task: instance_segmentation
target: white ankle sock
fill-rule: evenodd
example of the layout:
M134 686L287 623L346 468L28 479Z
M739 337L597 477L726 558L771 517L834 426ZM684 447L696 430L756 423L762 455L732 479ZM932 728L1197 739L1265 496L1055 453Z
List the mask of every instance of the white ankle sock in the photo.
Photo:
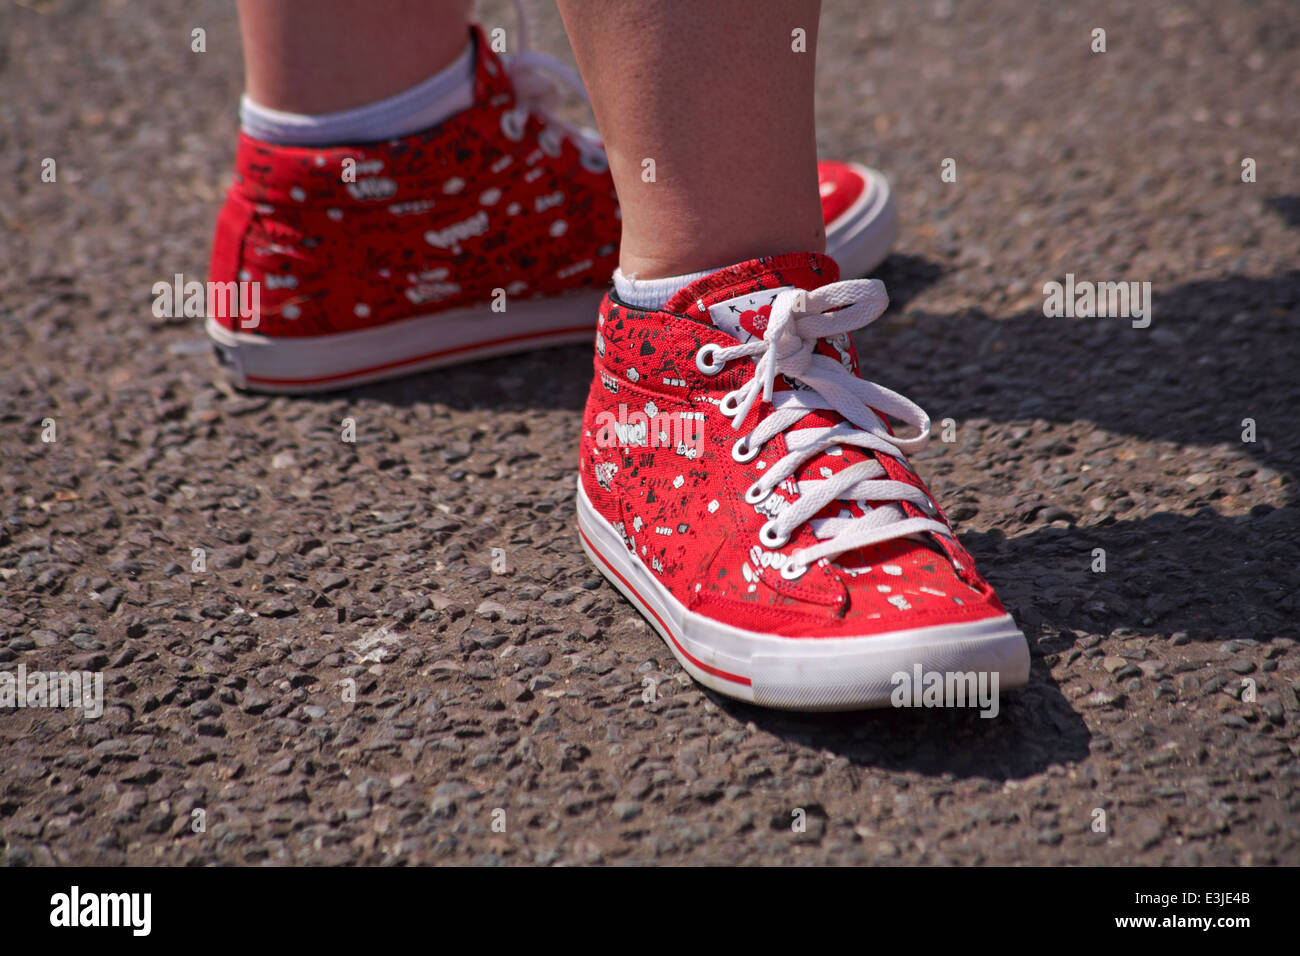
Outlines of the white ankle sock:
M628 305L644 309L660 310L673 295L692 282L711 274L716 270L710 270L678 276L653 279L636 279L625 276L620 269L616 269L613 276L615 290L618 298Z
M417 85L395 95L364 106L326 114L312 115L289 113L261 106L245 95L241 98L240 113L242 130L251 137L274 144L292 146L322 146L374 142L401 137L438 124L472 105L475 61L474 46L470 43L463 54L443 70Z

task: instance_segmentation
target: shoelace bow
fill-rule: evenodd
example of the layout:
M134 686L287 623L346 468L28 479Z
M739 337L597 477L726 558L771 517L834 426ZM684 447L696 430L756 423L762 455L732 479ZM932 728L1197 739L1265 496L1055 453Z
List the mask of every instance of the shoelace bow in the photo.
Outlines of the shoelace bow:
M830 284L814 291L782 290L773 301L764 338L729 347L707 344L697 354L697 365L708 374L720 372L727 362L739 358L755 358L754 376L723 398L720 409L738 431L756 400L773 403L773 410L733 446L733 458L740 462L752 460L769 440L784 433L788 454L766 469L746 493L746 501L757 506L804 464L836 446L853 446L901 459L926 445L931 423L923 409L898 393L860 378L835 359L814 352L819 339L863 328L877 320L889 304L880 280L853 280ZM789 578L800 576L813 562L909 535L932 533L952 538L954 533L938 519L907 516L898 502L910 502L931 516L938 513L926 492L906 482L891 479L875 458L852 465L823 480L798 480L798 495L762 527L759 540L773 550L784 545L798 527L836 500L853 501L866 513L862 516L835 517L812 522L819 544L796 551L782 573ZM847 419L831 428L794 428L811 410L830 407ZM909 439L891 435L874 409L920 429L920 434ZM777 375L803 383L814 392L784 391L773 395Z
M516 140L521 136L528 112L542 119L545 127L539 137L539 143L550 156L559 155L561 138L567 138L577 146L584 166L596 172L604 171L608 165L602 142L595 132L568 122L556 116L555 112L569 96L579 99L590 107L590 101L581 78L574 70L554 57L529 49L527 17L521 0L513 0L519 21L519 52L501 57L515 91L517 106L506 112L503 122L507 134Z

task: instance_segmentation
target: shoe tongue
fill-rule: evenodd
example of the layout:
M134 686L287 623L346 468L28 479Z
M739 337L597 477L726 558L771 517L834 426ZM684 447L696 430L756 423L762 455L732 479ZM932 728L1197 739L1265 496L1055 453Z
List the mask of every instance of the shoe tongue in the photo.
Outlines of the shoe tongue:
M840 271L833 259L818 253L794 253L746 261L712 273L682 288L665 304L664 311L712 325L743 343L763 336L773 300L779 292L788 289L813 290L838 280Z

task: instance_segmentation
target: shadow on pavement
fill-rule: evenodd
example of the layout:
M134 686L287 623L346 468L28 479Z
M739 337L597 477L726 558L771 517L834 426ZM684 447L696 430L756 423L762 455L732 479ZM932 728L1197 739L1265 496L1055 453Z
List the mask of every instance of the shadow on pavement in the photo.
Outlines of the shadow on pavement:
M1294 228L1300 228L1300 195L1290 194L1268 198L1264 203L1276 213L1290 226Z
M939 708L919 713L905 709L887 709L835 714L784 713L750 706L706 691L714 702L741 723L750 721L771 734L848 759L853 765L958 778L982 778L993 781L1019 779L1044 772L1048 767L1086 758L1091 736L1085 723L1061 692L1038 652L1032 657L1030 682L1022 689L1002 694L998 715L984 719L976 709Z
M922 405L958 421L973 417L1002 421L1037 419L1063 423L1090 422L1116 437L1186 447L1227 447L1241 452L1243 467L1231 476L1247 482L1279 482L1286 498L1285 507L1256 506L1249 515L1221 515L1212 503L1225 496L1220 488L1192 498L1201 504L1194 514L1166 512L1125 518L1123 499L1100 522L1087 528L1046 526L1009 537L997 530L961 536L1008 604L1035 631L1039 623L1099 634L1126 627L1149 633L1188 632L1193 638L1232 637L1260 640L1295 631L1300 575L1294 551L1300 520L1294 488L1298 449L1291 434L1300 412L1299 346L1300 270L1265 279L1235 278L1186 284L1156 295L1152 327L1136 330L1122 319L1050 320L1037 313L993 321L981 315L918 317L915 324L934 345L930 357L936 368L962 367L972 340L986 348L978 381L959 375L926 379ZM1091 573L1091 552L1099 547L1107 551L1107 574ZM1158 454L1142 477L1159 489ZM1254 420L1256 442L1242 441L1244 420ZM1104 470L1112 448L1096 452L1096 468Z

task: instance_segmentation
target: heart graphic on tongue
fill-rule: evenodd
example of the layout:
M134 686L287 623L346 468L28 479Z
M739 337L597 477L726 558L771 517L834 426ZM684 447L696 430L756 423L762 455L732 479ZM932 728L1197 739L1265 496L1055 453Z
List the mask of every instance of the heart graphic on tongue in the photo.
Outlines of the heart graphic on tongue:
M743 311L739 318L739 324L754 337L763 339L770 317L771 305L766 305L756 310Z

